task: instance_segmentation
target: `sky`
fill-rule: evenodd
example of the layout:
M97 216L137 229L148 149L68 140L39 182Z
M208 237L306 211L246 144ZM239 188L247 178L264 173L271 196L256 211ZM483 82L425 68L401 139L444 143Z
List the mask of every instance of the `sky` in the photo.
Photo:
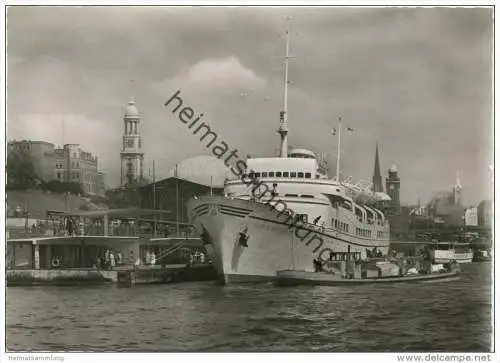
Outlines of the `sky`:
M119 185L124 110L132 93L142 117L141 124L146 170L155 162L157 179L168 175L176 163L198 155L209 155L209 151L164 104L179 89L184 102L203 118L241 156L274 156L279 148L277 130L282 103L286 18L291 17L291 52L288 109L289 145L325 153L330 166L330 174L334 176L337 141L331 132L341 114L345 125L355 129L343 137L341 167L342 175L370 182L374 168L375 145L378 141L381 168L384 179L392 163L396 163L401 181L401 202L409 204L428 200L439 191L451 191L459 172L465 203L472 205L492 196L490 165L493 161L492 67L493 33L492 10L487 8L364 8L180 7L10 7L7 14L7 139L49 140L55 144L76 143L99 157L99 168L106 173L106 182L110 187Z

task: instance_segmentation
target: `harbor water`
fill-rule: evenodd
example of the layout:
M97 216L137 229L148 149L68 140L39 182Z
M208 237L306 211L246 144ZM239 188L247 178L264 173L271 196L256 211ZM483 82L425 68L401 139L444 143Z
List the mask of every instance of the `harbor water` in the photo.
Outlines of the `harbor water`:
M135 287L130 289L121 289L114 286L79 287L7 287L6 311L7 349L11 351L28 350L59 351L125 351L134 352L213 351L256 351L399 352L437 351L484 352L490 351L492 330L491 296L491 263L462 264L463 273L458 281L360 286L278 288L271 284L221 286L211 282L199 282Z

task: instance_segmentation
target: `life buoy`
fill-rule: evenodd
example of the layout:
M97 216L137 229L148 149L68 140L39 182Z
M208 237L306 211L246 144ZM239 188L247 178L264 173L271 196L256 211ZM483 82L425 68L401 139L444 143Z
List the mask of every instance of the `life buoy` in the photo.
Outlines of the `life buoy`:
M51 263L52 265L52 267L59 267L60 263L60 260L57 258L53 258Z

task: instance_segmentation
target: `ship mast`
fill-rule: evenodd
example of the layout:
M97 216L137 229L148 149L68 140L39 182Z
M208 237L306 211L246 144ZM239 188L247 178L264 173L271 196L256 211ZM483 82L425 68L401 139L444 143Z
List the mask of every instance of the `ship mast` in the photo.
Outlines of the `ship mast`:
M283 107L280 113L280 125L277 131L280 135L281 139L280 150L280 157L284 158L288 157L288 147L287 142L288 126L287 119L288 97L288 86L289 82L288 77L289 62L290 54L289 56L290 44L290 17L287 17L286 45L285 65L284 76Z
M338 121L339 119L338 134L337 153L336 173L336 181L339 182L340 182L340 167L341 147L341 143L342 123L342 119L339 115Z

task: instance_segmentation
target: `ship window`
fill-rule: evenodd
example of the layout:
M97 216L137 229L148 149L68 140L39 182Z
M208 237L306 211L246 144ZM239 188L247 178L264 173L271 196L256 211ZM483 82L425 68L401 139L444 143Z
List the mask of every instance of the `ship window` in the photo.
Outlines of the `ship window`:
M298 197L298 195L296 194L285 194L285 197Z
M251 172L248 174L249 178L253 178L254 176L254 172Z
M256 172L255 174L255 178L260 178L261 174L260 172Z
M276 177L281 177L282 176L282 172L278 171L276 173Z
M289 172L283 172L283 177L288 178L289 176Z
M312 195L304 195L304 194L300 196L303 198L314 198L314 196Z
M274 177L275 175L275 173L273 172L269 172L269 177Z
M305 174L305 178L311 178L311 173L307 172Z
M319 179L320 177L320 175L318 174L316 174L316 179Z
M304 173L302 172L298 172L298 178L303 178L304 177Z
M262 172L262 176L263 178L267 178L268 174L267 172Z
M295 178L297 175L297 173L295 172L290 172L290 176L291 178Z
M358 221L363 222L363 215L362 210L356 207L354 207L355 211L355 214L358 220Z

